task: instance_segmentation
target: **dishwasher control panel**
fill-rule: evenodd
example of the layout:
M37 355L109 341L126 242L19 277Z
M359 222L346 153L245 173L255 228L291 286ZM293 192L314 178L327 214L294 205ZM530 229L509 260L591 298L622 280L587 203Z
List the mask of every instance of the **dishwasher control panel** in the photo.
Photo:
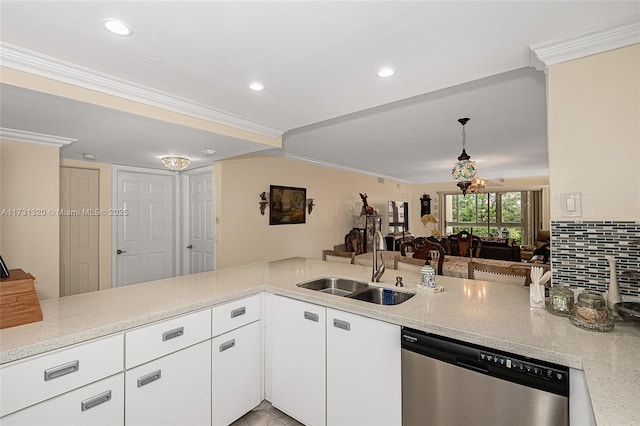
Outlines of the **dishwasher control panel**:
M487 352L479 352L478 361L519 373L537 377L543 378L561 383L569 381L567 372L549 367L539 365L519 359Z

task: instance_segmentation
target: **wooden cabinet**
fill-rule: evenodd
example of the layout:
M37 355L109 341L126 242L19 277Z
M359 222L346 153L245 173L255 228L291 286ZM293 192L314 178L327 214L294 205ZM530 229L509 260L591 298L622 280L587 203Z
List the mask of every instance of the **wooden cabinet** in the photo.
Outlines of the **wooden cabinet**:
M124 424L124 373L115 375L48 400L0 419L0 425L5 426L36 426L49 425L72 426L92 426L105 425L116 426Z
M272 358L271 396L273 406L309 426L322 425L326 424L325 413L325 330L326 308L300 301L274 295L272 302Z
M401 346L399 326L349 313L327 308L326 353L326 361L327 425L367 425L400 425L402 421L401 386Z
M205 341L139 366L125 372L125 424L130 425L211 425L211 341Z
M34 285L35 278L21 269L14 269L9 270L10 276L6 278L0 278L0 329L11 327L34 322L42 321L43 317Z

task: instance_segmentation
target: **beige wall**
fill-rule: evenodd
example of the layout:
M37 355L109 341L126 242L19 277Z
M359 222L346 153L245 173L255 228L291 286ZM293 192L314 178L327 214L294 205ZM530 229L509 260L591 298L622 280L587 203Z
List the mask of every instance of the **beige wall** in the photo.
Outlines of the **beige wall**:
M410 185L389 180L379 183L377 177L360 174L267 155L251 155L222 161L216 164L216 177L218 184L216 196L216 215L219 220L217 225L216 268L247 263L296 256L320 258L322 249L331 249L335 245L343 243L345 234L352 228L351 217L362 204L358 192L367 193L369 204L385 203L389 200L404 200L411 191ZM305 224L269 226L268 212L262 217L259 210L259 193L269 190L270 184L307 188L307 198L314 198L316 206Z
M99 217L99 281L100 289L104 289L111 288L111 247L112 217L107 215L103 215ZM107 163L62 159L59 166L98 170L99 174L99 209L110 209L112 205L112 165Z
M0 242L0 252L9 268L20 268L32 274L36 279L36 289L40 299L56 298L59 294L59 221L56 214L59 204L59 150L58 146L36 144L3 140L0 146L2 152L0 172L2 186L0 190L0 209L32 209L36 212L45 214L38 216L15 216L7 214L0 216L2 235Z
M551 207L552 220L640 220L640 189L638 175L638 165L640 161L640 44L551 66L548 71L548 131ZM562 217L560 209L560 194L581 192L582 218Z

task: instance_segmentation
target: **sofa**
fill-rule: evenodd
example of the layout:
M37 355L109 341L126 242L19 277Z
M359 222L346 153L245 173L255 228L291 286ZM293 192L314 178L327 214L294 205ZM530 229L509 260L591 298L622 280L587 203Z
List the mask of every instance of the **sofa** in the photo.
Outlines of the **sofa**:
M479 254L479 258L502 260L514 262L520 262L522 259L520 246L516 245L515 244L512 239L498 238L500 239L488 240L482 240L482 246ZM453 254L457 252L457 248L455 240L450 241Z
M533 252L537 249L545 245L550 243L550 231L546 230L539 230L536 235L534 240L534 244L530 245L525 245L521 246L521 258L528 261L533 257Z

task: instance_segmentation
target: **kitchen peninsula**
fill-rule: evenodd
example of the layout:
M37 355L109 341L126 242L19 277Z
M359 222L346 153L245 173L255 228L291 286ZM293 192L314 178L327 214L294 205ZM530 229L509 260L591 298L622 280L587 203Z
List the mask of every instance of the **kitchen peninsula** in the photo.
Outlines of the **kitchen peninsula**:
M586 331L573 326L567 319L549 314L546 310L528 308L529 289L511 285L438 276L437 283L446 287L443 293L434 294L417 291L416 295L400 305L383 306L300 288L297 283L323 276L339 276L368 281L371 273L369 267L326 262L301 258L293 258L246 265L62 298L41 301L44 321L0 330L0 368L4 369L31 356L118 333L158 321L223 304L265 292L420 330L562 365L575 369L584 370L597 424L604 425L640 424L640 399L637 390L640 385L640 367L637 362L637 354L640 350L640 328L638 324L618 322L612 332L604 333ZM414 291L418 278L416 273L401 271L387 271L379 284L392 287L396 275L402 275L408 291ZM3 392L8 383L2 383Z

